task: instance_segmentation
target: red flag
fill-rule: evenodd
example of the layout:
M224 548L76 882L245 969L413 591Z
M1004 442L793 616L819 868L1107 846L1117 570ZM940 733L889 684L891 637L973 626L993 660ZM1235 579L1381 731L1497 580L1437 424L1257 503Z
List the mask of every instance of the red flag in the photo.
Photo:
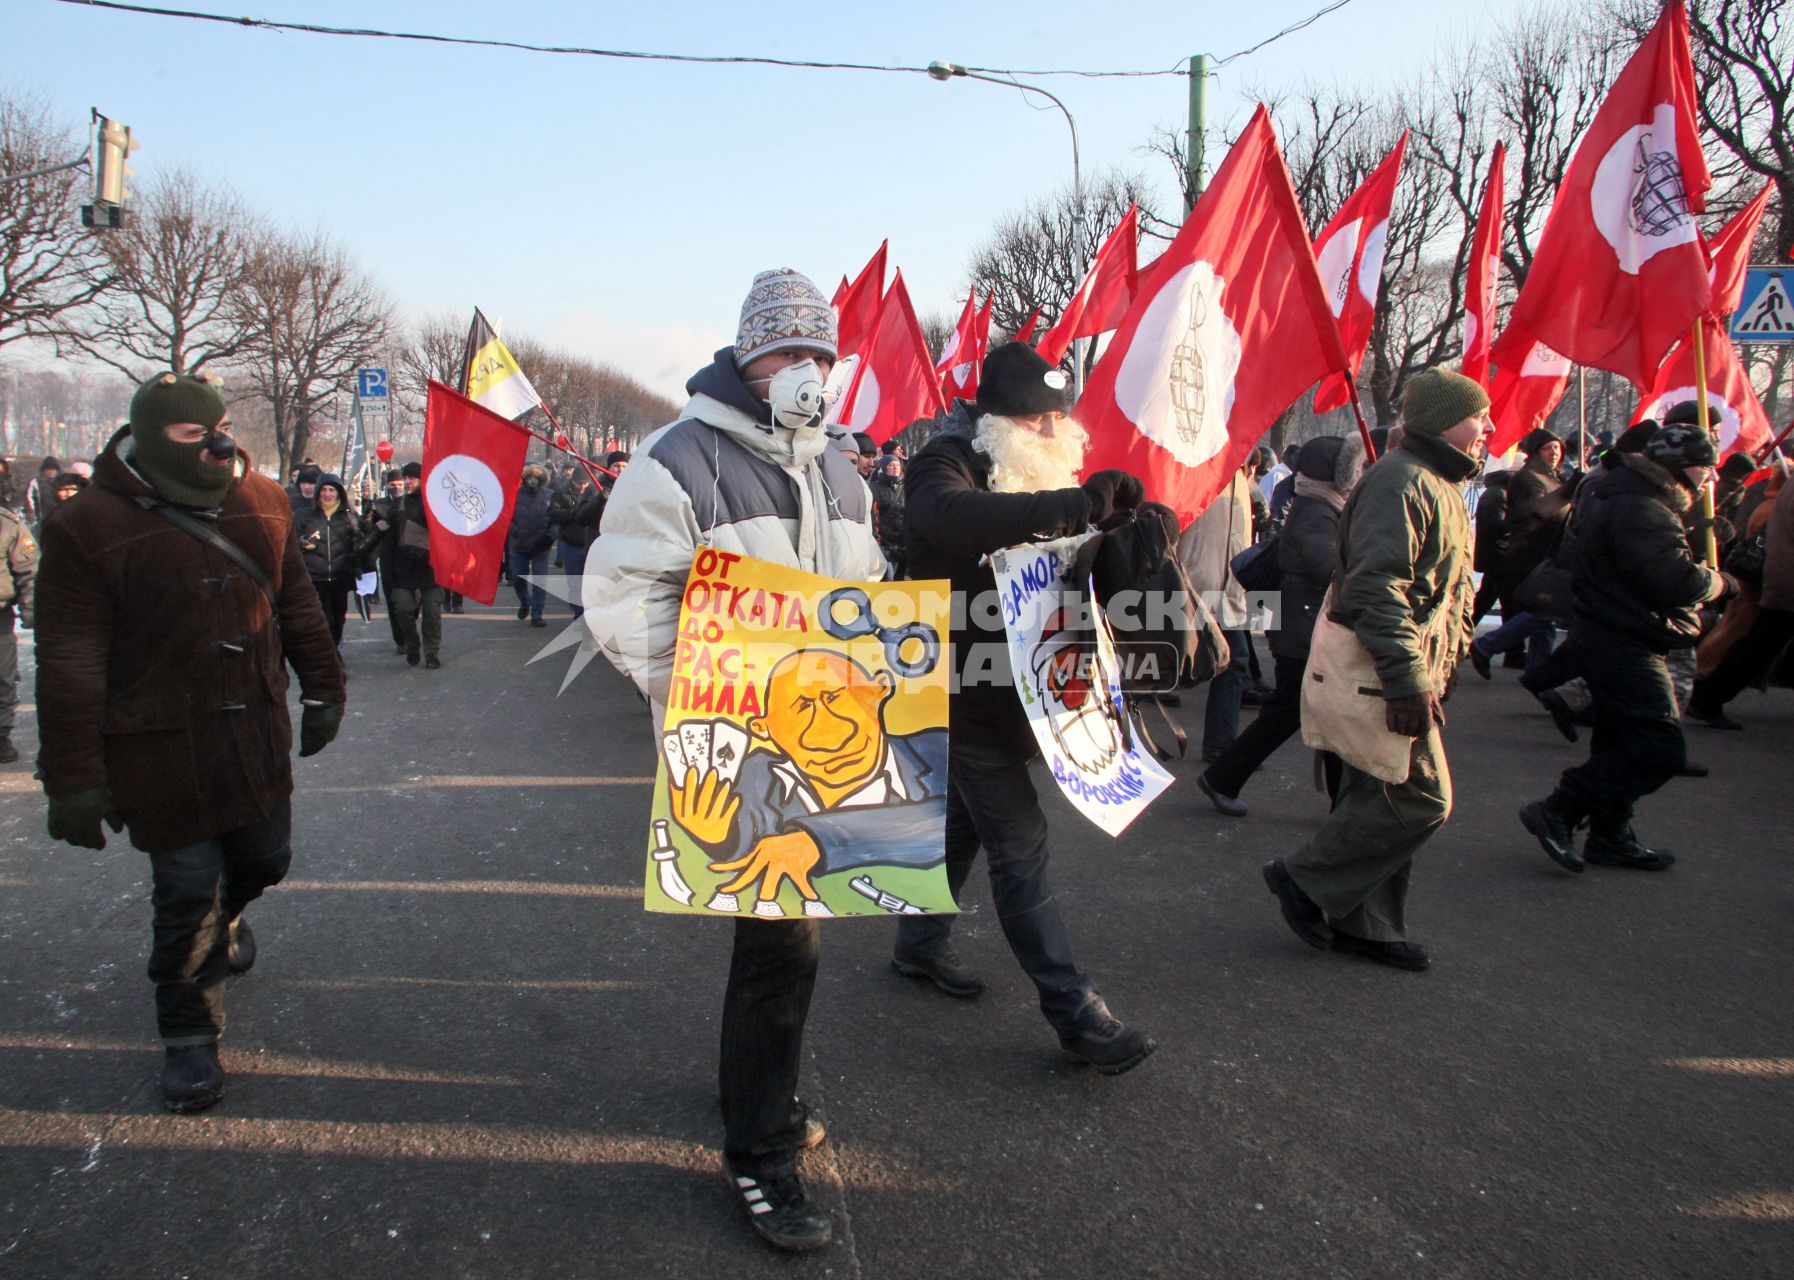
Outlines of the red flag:
M1013 341L1028 342L1032 337L1039 320L1041 310L1037 305L1011 339Z
M517 490L531 437L525 430L433 379L428 385L421 487L430 535L430 562L438 585L486 604L494 599Z
M1050 364L1057 365L1077 338L1094 336L1118 328L1138 289L1138 267L1137 263L1138 219L1137 205L1130 205L1117 227L1103 243L1080 286L1053 327L1036 344L1036 352Z
M1721 457L1740 450L1755 453L1770 441L1774 430L1727 334L1726 318L1710 316L1700 319L1710 424L1718 434ZM1658 370L1655 383L1641 401L1632 421L1652 418L1660 421L1669 408L1680 402L1697 399L1692 333L1670 353Z
M888 245L886 239L848 287L837 308L838 322L838 354L843 358L858 351L866 339L870 337L884 292L884 278Z
M1389 218L1409 134L1406 129L1391 152L1347 200L1314 243L1314 253L1354 379L1361 368L1372 330L1384 262ZM1313 406L1317 413L1347 405L1351 392L1347 378L1335 375L1321 382Z
M839 424L849 432L866 432L880 444L918 419L943 414L946 407L928 350L899 270L878 312L871 335L866 340L863 358L843 399Z
M1750 204L1740 211L1708 244L1712 265L1713 296L1708 314L1726 319L1738 309L1749 263L1751 247L1775 185L1769 182Z
M970 394L975 393L977 380L981 376L982 364L988 352L994 301L994 294L988 295L974 323L974 336L976 340L977 364Z
M1108 468L1124 469L1143 480L1148 496L1172 507L1185 523L1201 513L1226 484L1257 440L1283 410L1326 373L1346 369L1346 359L1312 253L1310 241L1267 111L1261 104L1178 235L1153 269L1153 288L1142 290L1088 381L1077 411L1092 440L1085 461L1086 474Z
M1491 389L1491 418L1495 428L1487 449L1491 458L1505 453L1548 417L1563 396L1572 362L1536 338L1520 319L1510 317L1509 325L1491 347L1490 358L1496 367Z
M948 338L935 368L941 384L944 397L949 400L957 397L970 398L976 387L978 365L981 357L977 335L978 306L974 290L969 296L953 331Z
M1692 214L1702 210L1711 179L1698 139L1687 13L1681 0L1668 0L1656 25L1618 76L1576 152L1555 201L1513 314L1541 339L1577 363L1620 373L1641 387L1649 385L1662 358L1712 303L1707 256Z
M850 289L850 282L844 274L831 300L831 307L839 314L842 303Z
M1491 160L1490 171L1471 246L1466 295L1464 351L1459 372L1487 386L1491 344L1497 312L1496 292L1499 273L1504 197L1505 143L1496 142Z

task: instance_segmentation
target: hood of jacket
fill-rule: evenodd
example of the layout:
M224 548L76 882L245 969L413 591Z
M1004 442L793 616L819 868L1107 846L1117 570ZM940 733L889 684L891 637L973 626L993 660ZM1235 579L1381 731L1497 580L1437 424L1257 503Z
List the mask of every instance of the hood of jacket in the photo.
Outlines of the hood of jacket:
M340 496L338 510L344 513L350 509L346 486L338 476L332 473L321 473L318 479L310 505L315 510L322 512L321 492L326 484L335 486Z
M1688 486L1666 467L1639 453L1617 454L1622 466L1640 477L1660 492L1664 501L1680 516L1685 516L1692 506L1693 495Z
M773 425L769 406L749 391L734 363L734 347L719 349L711 363L690 377L685 388L691 396L680 417L699 420L731 436L748 449L782 467L800 467L821 455L830 443L821 425L797 430Z

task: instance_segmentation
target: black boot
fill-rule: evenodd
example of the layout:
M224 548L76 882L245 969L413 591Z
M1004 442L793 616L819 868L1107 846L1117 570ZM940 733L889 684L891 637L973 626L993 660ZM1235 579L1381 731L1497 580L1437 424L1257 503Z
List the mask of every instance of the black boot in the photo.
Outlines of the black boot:
M1099 1000L1094 1017L1085 1025L1073 1031L1059 1033L1061 1047L1067 1055L1077 1061L1096 1068L1103 1075L1119 1075L1138 1065L1158 1047L1156 1041L1139 1029L1128 1027L1109 1013Z
M1599 835L1591 831L1585 842L1583 856L1589 864L1649 871L1664 871L1676 862L1675 855L1666 850L1650 848L1640 842L1628 823L1615 834Z
M178 1113L192 1113L209 1108L220 1100L223 1094L224 1076L219 1060L216 1041L203 1045L166 1048L162 1080L164 1100L169 1110Z
M1264 865L1262 873L1268 887L1279 900L1282 912L1288 926L1305 942L1318 949L1327 949L1335 936L1321 908L1302 891L1282 861L1278 859Z
M1527 805L1520 810L1519 817L1526 829L1536 837L1543 850L1556 862L1567 870L1578 873L1584 871L1585 861L1575 848L1575 832L1580 823L1577 818L1555 807L1550 798Z
M950 944L944 944L932 955L907 955L894 952L891 963L893 969L906 976L926 979L947 995L963 999L977 996L984 990L985 981L979 972L963 964Z

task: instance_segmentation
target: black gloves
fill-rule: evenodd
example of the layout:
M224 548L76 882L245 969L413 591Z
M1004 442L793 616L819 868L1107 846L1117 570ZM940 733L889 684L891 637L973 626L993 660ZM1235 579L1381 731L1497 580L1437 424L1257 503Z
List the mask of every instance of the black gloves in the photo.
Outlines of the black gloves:
M342 703L307 703L302 708L299 756L306 757L318 753L336 737L346 709Z
M99 786L60 797L48 797L48 833L52 839L65 841L73 845L97 850L105 848L106 842L101 826L102 819L116 832L123 829L123 821L112 808L108 787Z
M1430 691L1423 691L1414 695L1387 699L1385 704L1386 726L1390 732L1411 738L1423 738L1434 721L1444 726L1445 715L1439 698Z
M1094 473L1081 487L1089 500L1090 509L1088 523L1099 526L1117 511L1130 511L1138 507L1145 499L1143 482L1128 473L1115 468Z
M1722 604L1736 597L1740 591L1740 585L1738 579L1731 574L1715 570L1716 576L1719 580L1719 592L1711 598L1711 602Z

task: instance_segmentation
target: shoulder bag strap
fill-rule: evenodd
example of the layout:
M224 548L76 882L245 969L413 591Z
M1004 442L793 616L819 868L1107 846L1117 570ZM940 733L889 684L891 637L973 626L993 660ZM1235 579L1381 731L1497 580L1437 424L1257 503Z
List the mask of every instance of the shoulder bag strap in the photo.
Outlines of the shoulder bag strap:
M267 600L277 621L279 616L279 605L266 574L243 549L222 534L217 528L154 498L144 495L135 495L135 501L147 511L154 513L199 540L206 543L237 564L256 585Z

